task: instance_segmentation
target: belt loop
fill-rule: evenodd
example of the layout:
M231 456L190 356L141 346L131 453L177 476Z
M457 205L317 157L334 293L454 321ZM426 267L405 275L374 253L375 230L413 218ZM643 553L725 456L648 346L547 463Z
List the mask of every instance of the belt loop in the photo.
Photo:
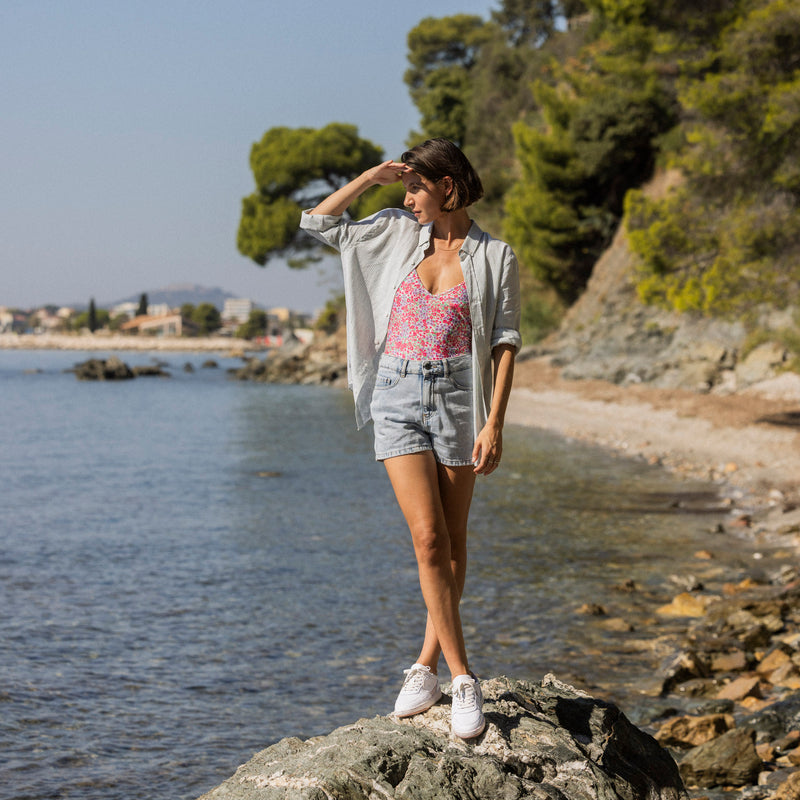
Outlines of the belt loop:
M401 373L401 375L404 379L407 375L409 360L407 359L403 359Z

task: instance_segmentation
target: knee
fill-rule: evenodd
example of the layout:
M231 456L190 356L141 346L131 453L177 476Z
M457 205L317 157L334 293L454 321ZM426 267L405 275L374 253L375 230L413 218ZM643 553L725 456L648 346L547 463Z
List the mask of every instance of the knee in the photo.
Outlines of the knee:
M417 562L421 566L440 566L450 563L451 557L449 538L432 527L422 527L412 531L412 535Z

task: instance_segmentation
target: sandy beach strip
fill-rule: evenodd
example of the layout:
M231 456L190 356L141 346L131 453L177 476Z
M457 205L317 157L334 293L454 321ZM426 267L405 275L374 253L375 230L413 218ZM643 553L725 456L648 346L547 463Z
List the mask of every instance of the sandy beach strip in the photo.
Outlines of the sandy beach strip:
M776 400L751 392L722 398L694 393L638 387L620 387L599 381L564 381L557 370L543 362L522 362L519 366L507 413L507 422L533 426L556 432L564 436L606 447L633 457L640 457L691 477L723 481L748 493L757 504L779 496L800 501L800 434L797 427L772 424L762 421L769 416L800 409L800 397Z
M0 334L0 349L37 350L117 351L210 352L230 353L237 356L247 352L263 352L267 349L246 340L229 337L177 337L109 335L99 334L74 335L62 334Z

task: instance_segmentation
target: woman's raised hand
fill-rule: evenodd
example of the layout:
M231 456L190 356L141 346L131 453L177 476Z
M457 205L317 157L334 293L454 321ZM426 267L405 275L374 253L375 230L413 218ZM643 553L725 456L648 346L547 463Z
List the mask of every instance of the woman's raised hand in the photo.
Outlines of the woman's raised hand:
M400 162L396 162L390 159L366 171L372 183L380 185L389 185L399 180L405 172L411 171L408 166Z
M356 178L327 197L314 208L310 210L311 214L342 215L352 202L372 186L377 185L389 185L399 180L404 173L412 171L409 167L402 163L388 160L378 165L366 170Z

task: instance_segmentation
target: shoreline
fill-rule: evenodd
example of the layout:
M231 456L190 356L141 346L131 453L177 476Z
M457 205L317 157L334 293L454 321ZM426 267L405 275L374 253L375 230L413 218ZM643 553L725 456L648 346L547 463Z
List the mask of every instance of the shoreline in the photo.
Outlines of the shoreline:
M704 395L687 391L663 390L643 385L623 387L602 381L577 381L562 379L559 369L551 365L548 358L522 359L517 366L506 418L509 423L538 427L658 465L678 474L728 485L758 508L782 503L800 504L800 427L786 423L778 425L767 420L783 420L800 410L800 390L795 397L794 387L777 398L755 388L731 395Z
M145 337L139 336L78 334L74 335L62 334L0 334L0 349L13 350L55 350L78 351L152 351L175 352L229 352L236 356L246 353L265 353L270 349L247 340L230 337L200 337L196 338L176 337Z

